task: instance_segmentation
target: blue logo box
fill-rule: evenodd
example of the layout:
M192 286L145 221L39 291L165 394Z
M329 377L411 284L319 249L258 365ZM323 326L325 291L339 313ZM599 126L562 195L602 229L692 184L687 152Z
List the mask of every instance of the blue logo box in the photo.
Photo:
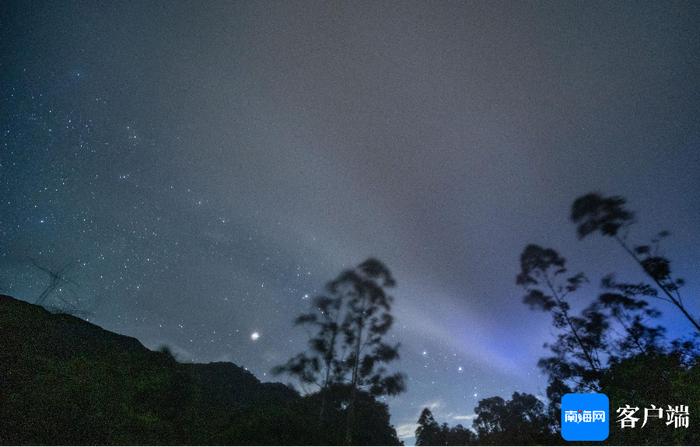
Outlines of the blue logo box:
M605 394L591 393L580 394L578 393L571 393L563 395L561 403L561 434L564 440L569 441L602 441L608 438L609 432L609 419L610 415L609 406L609 399Z

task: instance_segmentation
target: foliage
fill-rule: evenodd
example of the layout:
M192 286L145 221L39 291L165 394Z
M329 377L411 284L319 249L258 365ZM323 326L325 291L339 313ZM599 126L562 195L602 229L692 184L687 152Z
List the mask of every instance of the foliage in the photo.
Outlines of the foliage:
M418 426L415 432L416 440L416 445L476 445L477 439L475 433L459 424L453 427L449 427L446 423L438 424L431 412L428 408L424 408L418 420Z
M628 234L631 227L634 223L634 214L625 208L626 200L620 196L605 197L597 193L590 193L576 199L572 205L571 216L572 221L577 225L577 235L582 239L597 232L604 236L614 239L647 276L651 280L651 284L628 284L628 286L644 291L644 295L657 298L673 305L686 319L694 328L696 332L700 334L700 320L689 312L683 300L681 289L685 283L683 279L672 276L671 261L660 253L660 242L671 234L665 230L660 232L647 244L633 246L628 241Z
M349 385L350 392L347 412L346 443L356 443L361 435L357 429L356 408L359 393L363 392L375 397L398 394L405 390L405 376L401 373L389 371L386 365L399 358L399 345L387 343L385 337L393 324L391 309L393 299L385 290L395 286L395 281L389 269L377 259L369 258L355 268L344 271L326 285L326 293L313 298L311 310L297 317L295 323L311 329L307 350L292 357L284 364L273 369L274 374L286 373L298 379L302 385L315 385L321 396L319 423L323 427L326 423L329 389Z
M567 276L566 260L554 250L530 244L523 251L520 258L521 271L516 278L516 283L524 288L526 293L522 301L533 309L545 311L551 314L554 327L559 331L556 342L549 346L554 356L540 360L539 366L553 377L572 384L579 389L595 389L598 372L601 364L600 353L606 348L602 336L607 324L596 306L589 307L582 317L571 316L571 306L567 297L576 292L585 280L585 276L581 273Z
M500 397L492 397L480 400L475 410L476 416L473 423L473 431L458 425L451 428L446 424L439 425L428 408L423 409L419 419L416 431L416 445L535 445L559 443L552 422L547 413L544 404L533 395L515 392L511 399L507 401Z
M443 433L439 424L435 419L432 413L428 408L424 408L421 413L417 422L418 426L415 431L416 445L420 446L439 445L446 445Z
M404 375L399 373L389 374L384 365L398 359L399 344L387 344L384 337L394 324L391 309L393 298L386 293L385 289L395 286L395 281L386 266L376 259L368 259L354 269L344 271L326 285L326 294L312 298L310 311L295 318L295 324L305 326L310 329L307 351L298 354L273 370L276 374L287 373L299 379L301 383L314 385L321 390L335 384L349 384L364 389L374 396L399 394L404 388Z
M529 394L515 392L510 400L506 401L499 397L493 397L481 400L475 409L476 416L473 425L478 435L479 444L486 445L518 444L523 445L546 444L558 441L554 436L551 422L545 410L545 405L534 396Z
M618 408L628 404L641 409L635 416L640 418L636 429L620 429L613 418L611 422L611 433L606 443L616 445L700 445L700 430L697 423L698 413L700 406L700 359L695 352L688 352L689 344L667 353L655 352L635 355L612 363L601 378L601 389L609 396L612 415ZM651 419L646 426L642 428L644 409L654 405L665 408L669 405L682 405L689 405L690 415L690 427L675 429L666 425L666 420Z
M631 246L627 239L635 214L625 208L626 200L621 197L605 197L595 192L576 199L572 207L571 218L577 225L577 235L582 239L595 233L614 239L641 268L651 282L631 283L618 281L613 273L601 280L602 293L577 315L572 315L571 307L565 297L578 289L582 274L561 280L566 271L566 261L554 250L528 244L521 256L521 270L515 282L526 289L524 302L532 308L552 312L554 328L560 329L555 342L548 345L553 355L540 360L539 365L549 376L547 417L558 431L561 395L573 391L597 390L610 396L612 415L617 407L629 404L641 408L651 405L687 404L692 409L700 405L698 350L694 338L683 340L666 340L664 327L653 322L661 313L649 305L649 299L656 299L670 303L698 330L697 319L688 312L680 292L684 280L672 277L671 262L660 254L659 243L669 232L662 232L648 245ZM664 423L625 432L612 422L609 444L697 444L700 432L696 429L669 430ZM490 406L501 406L502 398L491 398ZM511 442L517 432L511 432L508 438Z
M329 419L333 430L319 431L316 424L319 398L317 394L301 397L293 390L281 384L260 383L252 374L230 363L192 364L178 363L167 349L157 352L147 350L137 340L112 333L72 316L50 313L38 306L0 295L0 340L4 341L0 355L0 444L90 444L94 445L197 444L341 444L347 415L348 389L334 391ZM358 441L364 444L399 445L394 428L390 425L387 407L366 393L359 393L356 423L362 428Z

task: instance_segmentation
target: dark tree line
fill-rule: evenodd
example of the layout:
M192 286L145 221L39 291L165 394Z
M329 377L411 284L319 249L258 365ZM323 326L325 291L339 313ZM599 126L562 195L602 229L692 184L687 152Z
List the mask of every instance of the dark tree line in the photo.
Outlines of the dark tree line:
M415 432L416 438L416 445L472 445L476 442L476 437L472 431L459 424L453 427L449 427L446 423L440 424L436 421L432 413L428 408L424 408L418 420L418 426Z
M481 400L476 408L472 430L438 424L427 408L421 414L416 433L417 445L467 445L560 444L560 401L562 395L571 392L604 392L611 399L611 414L614 419L617 406L629 404L642 408L646 405L685 404L697 409L700 404L700 349L698 345L700 319L689 310L686 297L682 292L684 281L673 274L670 260L662 254L661 243L670 233L662 230L646 244L633 244L630 236L635 220L623 197L607 197L592 192L575 200L570 215L580 240L596 234L612 239L648 279L641 282L622 281L612 272L600 280L600 294L591 302L582 293L581 286L589 280L584 273L569 271L565 258L554 249L532 244L526 246L520 257L520 269L515 282L525 290L523 301L531 309L548 313L556 331L555 340L546 344L551 354L539 360L538 365L548 375L547 406L532 395L515 393L509 402L497 396ZM687 429L674 430L660 424L636 430L620 431L612 420L608 442L614 444L695 444L700 443L700 432L696 424ZM652 304L665 303L690 325L692 331L684 339L667 339L665 328L656 321L661 313ZM463 437L448 436L454 430Z
M441 425L437 422L428 407L423 410L418 421L418 426L415 432L416 438L416 445L503 445L556 444L560 443L556 435L544 404L531 394L515 392L510 400L505 400L499 396L482 399L475 409L475 416L471 430L459 425L450 428L445 422Z

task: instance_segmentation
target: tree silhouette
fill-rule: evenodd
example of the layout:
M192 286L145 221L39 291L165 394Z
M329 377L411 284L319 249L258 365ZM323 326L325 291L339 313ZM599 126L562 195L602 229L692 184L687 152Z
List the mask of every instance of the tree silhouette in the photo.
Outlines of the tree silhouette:
M597 194L589 194L574 201L571 215L581 239L595 233L615 239L653 281L649 283L627 283L618 281L613 273L601 279L601 294L577 315L572 314L566 297L578 289L585 276L581 274L567 277L566 262L556 251L533 245L526 247L521 256L521 270L515 281L526 289L524 302L534 308L552 312L554 327L563 330L549 346L553 356L539 360L539 364L549 375L547 394L549 401L546 416L553 431L559 430L555 421L561 420L560 402L563 395L576 390L594 389L605 393L611 398L611 408L631 402L640 407L668 400L700 399L700 388L690 384L700 371L699 348L697 344L697 322L686 309L680 291L683 281L672 276L669 260L659 254L660 241L669 234L663 231L647 245L631 246L627 241L627 234L634 220L634 214L624 208L625 200L620 197L605 198ZM502 426L508 403L501 398L495 397L480 402L475 423L481 444L506 442L497 433L509 433L515 429ZM695 339L665 340L665 328L653 322L661 315L648 301L651 297L672 303L696 328ZM646 432L636 431L622 432L612 425L609 441L618 444L660 444L697 442L698 433L686 431L679 435L657 427Z
M555 429L555 424L546 411L544 404L534 396L529 394L515 392L509 401L497 396L480 400L475 410L476 416L473 423L473 431L465 428L461 425L457 425L451 428L445 423L441 425L436 421L432 413L428 408L424 408L417 422L418 426L415 432L416 436L416 445L526 445L559 444Z
M274 373L287 373L299 379L302 383L315 385L322 395L319 421L323 424L328 401L325 396L330 388L346 384L350 390L347 398L347 421L345 433L347 443L354 443L357 427L357 407L358 397L362 391L373 397L398 394L405 389L403 373L390 373L385 365L398 359L399 344L389 344L384 340L393 323L391 308L393 298L384 290L395 286L395 281L388 268L378 260L370 258L354 268L343 271L326 285L326 294L313 298L310 312L300 315L294 322L310 329L309 349L292 357L287 363L273 369Z
M310 312L298 316L295 321L295 325L302 325L310 328L312 332L308 341L309 351L300 353L288 360L286 364L273 368L273 374L287 373L298 378L302 384L311 384L317 386L321 395L321 402L319 414L319 423L323 424L326 412L328 388L335 383L342 383L347 370L346 366L337 352L341 325L343 298L335 286L333 281L326 285L327 294L312 298L312 308Z
M476 415L473 425L478 435L479 445L521 445L544 444L556 442L551 422L545 410L544 404L531 394L515 392L512 396L511 400L507 401L500 397L493 397L481 400L475 409Z
M638 289L627 284L616 283L613 275L608 275L601 281L602 287L607 291L598 296L598 303L606 314L607 318L611 321L610 325L615 324L621 328L624 334L608 344L610 350L609 355L614 358L626 358L633 354L643 354L660 350L665 330L662 326L648 326L647 321L660 317L660 312L650 307L648 302L638 298Z
M661 292L646 284L639 284L633 285L644 291L646 296L651 296L670 303L677 308L694 327L696 331L700 333L700 322L697 317L692 316L685 306L680 290L684 283L683 279L673 277L670 265L670 261L659 253L659 247L661 240L670 234L666 231L662 231L647 245L632 246L627 241L627 235L634 222L634 214L625 208L626 200L620 196L605 197L597 193L590 193L576 199L572 205L571 216L572 221L577 224L577 233L580 239L595 233L614 239L652 281Z
M405 390L405 376L401 373L390 374L386 368L386 364L398 359L399 344L389 344L384 341L384 337L394 323L391 308L393 298L384 290L395 286L395 281L389 269L378 260L371 258L361 263L356 269L344 271L331 286L337 290L345 290L347 312L343 324L343 346L350 352L345 362L351 372L350 382L352 393L348 409L348 422L346 440L348 444L352 444L355 430L355 407L358 390L364 389L374 396L399 394Z
M524 288L526 293L522 301L534 309L541 310L551 313L554 326L563 331L558 337L557 342L549 346L556 356L541 361L540 366L561 380L571 380L577 377L581 378L577 384L581 387L593 387L596 374L600 367L599 349L603 348L601 334L605 324L596 307L590 307L586 312L586 318L578 318L570 315L570 305L566 298L576 291L585 280L585 276L581 273L566 277L562 276L567 273L566 260L554 250L530 244L523 251L520 258L521 271L516 278L516 283Z
M439 445L444 446L465 445L474 445L478 442L475 433L459 424L453 427L449 427L447 423L439 424L435 419L432 413L428 408L424 408L417 422L418 426L415 431L416 441L416 445Z
M418 426L415 431L416 445L420 446L439 445L446 445L442 432L442 428L435 419L430 409L424 408L421 413L417 422Z

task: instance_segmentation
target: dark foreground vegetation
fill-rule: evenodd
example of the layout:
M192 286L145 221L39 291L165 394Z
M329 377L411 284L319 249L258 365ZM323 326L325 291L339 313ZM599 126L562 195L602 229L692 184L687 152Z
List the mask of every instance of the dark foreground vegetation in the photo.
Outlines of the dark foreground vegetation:
M293 389L281 384L262 383L247 371L231 363L192 364L178 362L167 352L154 352L145 348L135 339L110 332L70 315L50 313L41 307L0 295L0 444L260 444L343 444L346 434L346 406L350 396L349 388L338 387L328 390L325 430L318 430L318 412L321 397L317 394L301 397ZM362 391L355 397L355 422L364 429L357 431L357 443L398 445L395 429L390 425L387 407Z

